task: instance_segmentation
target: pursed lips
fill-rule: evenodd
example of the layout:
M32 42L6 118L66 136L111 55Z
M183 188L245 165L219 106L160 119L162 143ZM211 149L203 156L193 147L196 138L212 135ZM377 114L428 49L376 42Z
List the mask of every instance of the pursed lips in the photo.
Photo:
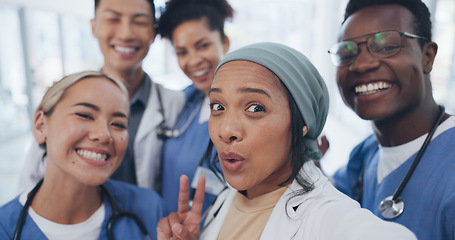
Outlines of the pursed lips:
M232 152L228 152L228 153L223 152L220 154L220 158L224 161L234 162L239 161L245 161L245 159L240 155L236 153Z

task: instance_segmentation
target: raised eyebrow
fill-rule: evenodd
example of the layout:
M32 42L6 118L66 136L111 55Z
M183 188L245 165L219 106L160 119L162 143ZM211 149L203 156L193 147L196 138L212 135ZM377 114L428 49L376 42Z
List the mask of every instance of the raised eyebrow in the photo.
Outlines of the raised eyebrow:
M270 98L270 95L265 91L261 89L255 88L241 88L237 91L243 93L255 93L262 94ZM209 97L212 92L221 93L222 91L221 89L217 88L213 88L209 89Z
M261 89L255 88L240 88L238 91L242 93L255 93L262 94L270 98L270 95L265 91Z
M209 97L212 92L220 93L223 91L219 88L210 88L208 93Z

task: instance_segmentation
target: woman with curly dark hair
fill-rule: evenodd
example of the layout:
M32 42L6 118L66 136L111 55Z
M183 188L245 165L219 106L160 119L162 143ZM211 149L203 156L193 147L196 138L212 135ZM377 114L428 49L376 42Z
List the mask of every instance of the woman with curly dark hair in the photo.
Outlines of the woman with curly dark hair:
M207 188L203 210L211 203L220 190L224 188L224 184L214 176L212 171L208 170L202 160L209 144L208 121L210 113L208 105L208 91L211 85L216 67L229 49L229 40L224 31L224 22L233 17L233 10L226 0L169 0L158 22L158 31L161 36L170 40L175 50L179 66L185 74L193 83L184 90L187 103L180 116L174 131L170 131L163 150L162 163L162 195L170 210L177 211L179 179L182 174L187 175L190 181L201 174L207 175Z

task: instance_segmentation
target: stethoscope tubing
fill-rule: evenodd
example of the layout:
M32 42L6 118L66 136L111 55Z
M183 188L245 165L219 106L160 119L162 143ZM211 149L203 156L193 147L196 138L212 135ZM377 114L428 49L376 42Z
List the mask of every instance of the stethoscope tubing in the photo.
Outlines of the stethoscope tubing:
M107 197L112 206L113 215L109 219L107 227L107 234L109 240L114 240L113 229L114 224L119 218L124 217L129 217L133 219L147 239L152 240L144 224L137 215L131 212L127 211L121 211L113 196L104 185L100 185L100 186ZM23 226L30 206L36 194L43 183L43 179L42 178L32 190L27 198L27 200L22 209L17 222L15 232L12 240L19 240L21 235Z
M43 180L42 178L32 190L27 198L27 200L22 209L16 225L15 234L14 232L13 240L19 240L21 235L23 226L27 215L28 214L28 210L37 192L41 186L43 182Z
M101 188L108 198L112 206L113 214L109 220L108 222L107 229L108 240L113 240L115 239L113 233L113 227L115 223L119 218L124 217L129 217L133 219L147 239L151 240L151 238L144 224L143 223L136 214L133 213L128 211L121 211L114 198L110 192L108 191L104 185L101 185Z
M396 201L399 197L404 189L404 188L409 180L421 159L431 140L435 132L443 118L445 114L445 109L443 106L439 106L440 112L438 117L435 121L422 146L417 154L415 159L410 167L410 168L402 181L397 189L393 195L392 201Z
M401 215L404 211L405 205L404 200L400 198L402 192L409 180L413 174L424 153L428 146L435 132L442 120L445 114L445 110L443 106L439 106L440 112L436 120L434 121L430 131L426 137L416 156L411 165L405 176L396 190L393 195L386 198L380 202L379 206L379 210L382 216L387 219L392 219L396 218Z

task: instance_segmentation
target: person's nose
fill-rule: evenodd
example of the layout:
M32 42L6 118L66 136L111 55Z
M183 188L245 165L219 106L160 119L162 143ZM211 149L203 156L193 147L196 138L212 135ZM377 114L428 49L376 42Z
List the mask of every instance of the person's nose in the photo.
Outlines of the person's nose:
M187 57L187 65L191 68L196 68L203 62L203 58L200 53L199 53L196 51L190 51Z
M220 121L219 130L219 136L225 143L230 144L234 142L238 142L243 140L243 132L242 128L241 119L237 116L234 114L227 114L225 113L221 122Z
M122 21L118 29L118 37L121 39L126 41L134 37L134 30L131 24L127 21Z
M359 48L357 57L355 59L351 64L349 67L349 71L354 72L363 73L368 71L379 67L380 63L379 59L374 56L373 55L368 48L366 44L359 44L358 48Z
M112 137L108 124L102 121L96 121L93 125L91 129L89 134L89 138L90 140L104 144L109 143L113 141Z

